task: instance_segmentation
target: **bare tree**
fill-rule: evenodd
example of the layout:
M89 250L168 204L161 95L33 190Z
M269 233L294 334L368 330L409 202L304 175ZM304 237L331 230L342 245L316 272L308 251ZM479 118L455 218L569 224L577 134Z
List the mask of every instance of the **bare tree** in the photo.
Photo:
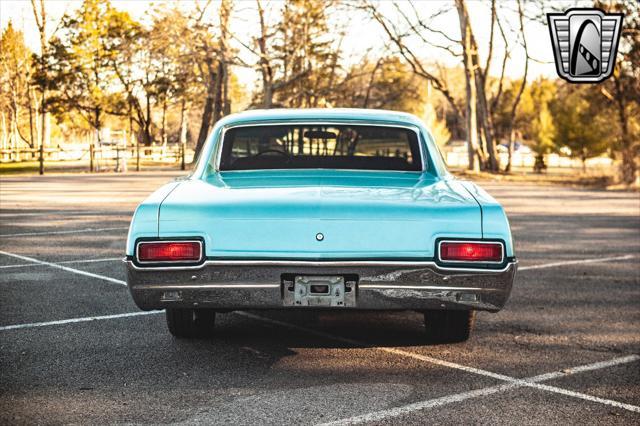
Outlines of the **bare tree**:
M365 0L362 7L366 11L379 23L391 41L396 47L401 55L407 62L410 66L415 74L431 82L434 88L443 95L458 118L462 118L462 113L456 103L452 93L448 87L445 80L440 78L428 70L411 47L408 46L405 40L409 35L419 33L418 26L412 26L409 33L403 32L378 10L375 4ZM425 38L421 37L422 42L426 42ZM449 47L442 47L451 52ZM421 25L427 27L424 23L420 22Z
M476 107L477 105L477 99L476 72L478 72L474 66L473 58L474 52L474 48L473 37L468 19L469 19L465 6L462 0L456 0L456 6L459 10L458 14L459 18L461 35L461 42L463 49L463 63L465 75L466 99L466 109L465 118L467 135L469 170L479 171L480 166L475 160L478 156L481 160L483 156L480 151L478 142L477 115Z
M211 36L212 32L209 25L205 24L204 17L211 0L209 0L204 7L197 9L198 14L194 26L199 44L198 49L202 58L198 63L198 67L206 88L207 94L202 114L200 128L195 148L194 161L196 160L214 123L220 119L225 111L229 111L228 90L228 76L229 48L228 43L230 35L229 27L229 20L233 7L232 0L223 0L220 5L219 37L214 41Z
M515 138L515 129L514 131L516 114L518 106L527 83L528 70L529 64L529 53L524 28L524 14L521 0L517 0L519 21L519 30L522 37L522 43L525 54L525 67L521 83L511 109L510 118L509 140L508 143L508 160L505 171L510 172L511 168L513 151Z
M461 39L455 39L429 25L429 21L443 14L445 10L438 11L425 20L420 15L414 4L410 2L413 16L409 16L400 5L396 4L396 10L408 28L404 30L393 24L389 18L381 14L373 3L365 1L362 6L381 26L398 51L411 67L414 73L431 82L433 88L442 93L457 118L465 120L469 160L469 169L474 170L484 167L497 170L497 158L495 152L493 128L489 106L485 92L487 70L490 63L489 58L484 68L479 62L478 50L464 0L455 0L460 23ZM461 111L445 81L427 69L416 52L412 50L407 41L408 37L415 37L426 45L444 50L449 54L462 58L462 63L465 71L466 89L465 112ZM428 34L435 34L447 40L449 44L441 44L430 39ZM495 18L495 3L492 8L492 22ZM480 144L481 136L485 138L485 144ZM492 36L490 50L494 49Z
M260 0L256 0L260 29L260 33L256 40L258 48L259 62L259 66L262 79L262 108L271 108L273 99L274 70L270 60L269 54L267 50L267 44L270 36L268 27L265 20L265 12Z
M219 24L220 28L218 58L218 68L216 84L216 96L214 104L213 124L219 120L224 114L228 114L230 108L228 94L228 64L229 20L233 7L232 0L222 0L220 7L220 17Z
M41 103L41 128L39 156L39 175L44 174L44 147L48 142L48 133L49 117L47 109L47 86L48 80L46 62L47 37L46 32L47 17L44 0L39 0L39 4L35 4L37 0L31 0L32 8L39 34L41 52L40 56L41 60L41 71L43 79L43 83L41 87L42 94Z
M484 69L480 63L478 46L472 29L465 0L456 0L456 6L460 20L461 28L461 34L464 34L463 40L463 49L466 53L464 58L471 64L464 67L473 71L473 83L476 87L477 103L477 117L481 127L481 131L478 136L485 138L483 145L487 155L485 167L493 172L498 171L498 164L495 145L495 137L491 114L490 113L486 93L486 84L487 68ZM495 1L492 1L492 28L495 18ZM490 38L490 52L493 47L493 31ZM489 66L491 60L487 59L487 66Z

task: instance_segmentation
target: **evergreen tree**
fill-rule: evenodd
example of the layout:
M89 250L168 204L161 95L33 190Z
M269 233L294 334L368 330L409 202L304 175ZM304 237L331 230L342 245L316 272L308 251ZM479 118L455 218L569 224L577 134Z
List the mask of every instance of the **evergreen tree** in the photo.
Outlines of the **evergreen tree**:
M54 90L49 99L53 111L59 113L72 109L79 113L96 132L99 142L106 113L118 113L112 107L118 103L118 94L112 90L115 75L109 65L108 34L109 23L115 12L109 1L93 0L85 0L79 9L72 15L64 15L62 25L62 30L59 35L51 40L47 54L50 66L49 75Z
M590 89L587 85L575 85L563 84L560 88L558 95L551 104L551 110L555 118L556 132L555 138L559 146L567 147L570 151L572 156L580 159L583 164L583 170L586 170L586 160L603 154L611 146L610 141L609 119L597 109L597 105L589 101L588 97Z
M544 79L540 79L532 84L529 90L532 103L531 118L529 122L528 129L529 136L531 141L530 146L532 151L536 153L536 161L534 165L534 171L539 172L546 168L544 160L545 155L555 150L555 141L556 129L554 119L549 109L549 104L556 96L557 90L553 82Z
M281 19L276 29L277 33L274 48L279 65L277 76L273 85L279 88L275 93L275 100L282 105L289 107L322 107L327 105L327 99L331 94L338 66L338 53L332 49L334 42L328 30L327 17L328 10L332 7L332 3L321 0L287 0L283 7Z

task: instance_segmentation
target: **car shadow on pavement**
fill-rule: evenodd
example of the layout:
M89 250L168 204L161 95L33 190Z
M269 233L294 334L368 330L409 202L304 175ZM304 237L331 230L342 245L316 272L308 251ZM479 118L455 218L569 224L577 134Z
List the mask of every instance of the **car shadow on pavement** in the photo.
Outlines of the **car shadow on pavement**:
M243 312L224 314L219 314L214 337L230 341L247 344L265 339L271 342L288 347L326 348L397 347L423 346L430 344L425 335L422 313L410 311L386 312L374 311L347 311L343 312L314 310L307 311L289 310L287 311L250 311L246 317ZM233 323L225 322L226 317L233 317Z

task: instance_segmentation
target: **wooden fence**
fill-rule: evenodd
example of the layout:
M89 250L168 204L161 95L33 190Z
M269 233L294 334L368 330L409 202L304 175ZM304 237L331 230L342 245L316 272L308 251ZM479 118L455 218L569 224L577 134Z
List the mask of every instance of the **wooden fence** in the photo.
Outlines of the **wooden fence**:
M177 144L153 146L133 145L128 146L118 145L91 145L71 145L64 147L54 147L42 149L32 148L0 149L0 163L14 163L39 161L43 173L45 164L54 162L58 165L67 162L86 162L90 172L111 169L122 172L127 171L128 163L134 162L136 172L141 169L141 163L153 163L160 164L172 163L179 164L181 170L185 170L188 159L190 161L194 153L183 144Z

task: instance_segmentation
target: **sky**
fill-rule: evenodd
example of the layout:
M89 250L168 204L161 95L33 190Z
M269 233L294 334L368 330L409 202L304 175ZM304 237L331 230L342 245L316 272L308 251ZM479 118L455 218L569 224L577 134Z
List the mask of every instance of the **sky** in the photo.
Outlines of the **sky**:
M385 48L388 39L377 23L356 12L341 13L332 24L347 31L342 46L345 63L357 63L366 53L374 55ZM553 60L553 54L548 29L541 21L525 23L525 32L530 54L536 60L529 63L529 80L542 76L550 78L557 77ZM39 51L39 40L30 0L0 0L0 23L3 30L10 21L24 32L26 42L32 50ZM439 10L445 12L430 22L432 28L440 30L453 38L459 38L459 20L452 1L418 0L414 2L420 16L427 17ZM238 39L249 42L258 29L255 2L247 0L236 1L231 23L231 31ZM490 27L490 5L488 1L478 0L468 0L468 6L474 32L479 45L481 58L486 58ZM157 6L170 5L170 1L127 0L112 0L112 4L118 9L127 11L136 19L143 21L148 20L148 11ZM45 5L50 18L48 30L51 34L64 13L71 13L81 5L83 1L73 0L48 0ZM431 61L454 67L460 61L441 49L426 46L421 43L415 45L415 50L427 63ZM524 51L520 48L513 48L505 74L512 78L521 77L524 69ZM504 11L505 26L517 29L518 25L516 1L499 0L501 8L514 12ZM256 84L257 74L252 68L237 67L235 71L241 84L250 88ZM499 65L502 59L503 45L501 38L496 36L491 74L499 75ZM401 22L401 18L391 1L382 1L378 3L382 12L396 22ZM568 8L575 5L588 6L590 2L577 1L548 2L548 11L559 8ZM276 1L266 2L269 15L274 19L282 3ZM234 42L244 60L250 63L255 62L254 56L238 43ZM216 23L218 4L214 2L207 17ZM530 14L541 13L536 4L524 2ZM180 0L177 4L187 10L195 6L194 1ZM400 2L400 6L405 13L414 14L409 4ZM448 42L443 38L439 38L442 43Z

